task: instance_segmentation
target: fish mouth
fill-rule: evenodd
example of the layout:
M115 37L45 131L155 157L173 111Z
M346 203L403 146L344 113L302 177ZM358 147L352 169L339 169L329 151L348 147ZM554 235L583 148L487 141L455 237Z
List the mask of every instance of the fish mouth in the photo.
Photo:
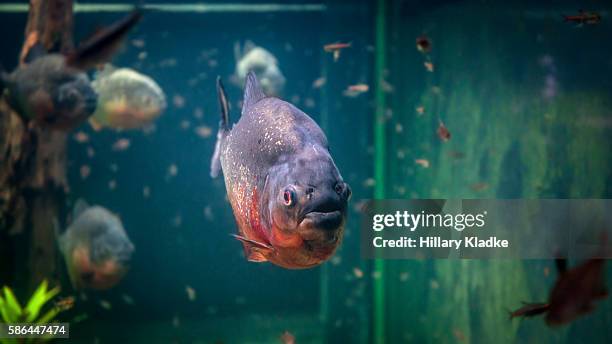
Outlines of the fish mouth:
M342 225L344 221L344 217L341 210L333 210L331 211L314 211L307 213L302 221L302 223L306 222L310 227L318 229L327 231L331 231L339 229Z

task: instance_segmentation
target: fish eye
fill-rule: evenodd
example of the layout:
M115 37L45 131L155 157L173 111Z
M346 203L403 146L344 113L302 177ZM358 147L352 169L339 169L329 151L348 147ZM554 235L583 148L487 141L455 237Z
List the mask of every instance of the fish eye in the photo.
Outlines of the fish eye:
M289 207L294 205L296 201L296 194L294 189L289 187L284 190L283 195L283 201L285 206Z

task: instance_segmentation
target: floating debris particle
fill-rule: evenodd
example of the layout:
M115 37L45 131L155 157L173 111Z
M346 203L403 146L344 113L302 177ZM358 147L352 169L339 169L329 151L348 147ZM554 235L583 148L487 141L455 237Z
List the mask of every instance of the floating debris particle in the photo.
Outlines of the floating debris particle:
M151 191L149 186L144 186L143 189L143 196L145 199L150 197L150 195Z
M364 274L362 270L357 267L354 267L353 270L353 275L357 278L363 278Z
M178 167L177 165L173 163L168 167L167 176L165 177L170 178L171 178L175 177L178 173Z
M434 72L434 64L432 62L428 61L426 61L425 63L424 61L424 65L427 71L430 72Z
M121 297L125 304L130 305L134 305L134 301L132 297L131 296L126 294L122 294Z
M143 48L145 45L145 41L142 39L133 39L131 42L134 47L139 48Z
M196 293L195 289L188 285L185 288L186 293L189 300L190 301L192 302L195 301L197 296Z
M212 133L212 129L210 127L203 125L204 126L199 126L195 128L195 131L198 136L202 138L207 138L211 137Z
M423 115L425 111L425 110L424 106L417 106L419 107L415 107L417 108L415 109L418 115Z
M80 168L80 175L82 179L85 179L89 177L91 173L91 167L88 165L82 165Z
M107 310L111 310L112 308L112 304L109 302L105 300L101 300L100 299L99 304L103 309Z
M312 86L314 89L318 89L322 87L326 84L327 79L324 77L319 77L313 82Z
M184 97L180 95L177 94L173 96L173 104L176 108L180 108L179 109L184 107L186 102Z
M117 182L114 180L110 180L108 184L109 189L111 190L115 190L117 186Z

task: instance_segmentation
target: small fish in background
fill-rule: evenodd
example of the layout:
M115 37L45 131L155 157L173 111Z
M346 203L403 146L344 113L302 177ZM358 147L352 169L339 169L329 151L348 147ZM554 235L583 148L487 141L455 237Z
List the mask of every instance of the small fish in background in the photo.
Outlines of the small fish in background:
M353 274L357 279L363 278L364 274L362 270L359 268L358 267L354 267L353 270Z
M424 61L424 65L427 71L430 72L434 72L434 66L432 62L428 61L426 61L425 63Z
M100 307L108 311L112 310L112 305L109 301L105 300L100 300L99 303Z
M197 119L202 119L204 116L204 112L202 108L200 107L196 107L193 112L193 116Z
M419 116L423 115L425 112L425 107L423 106L419 106L415 108L415 110Z
M325 52L331 52L333 55L334 62L336 62L339 60L340 56L342 50L351 47L351 43L332 43L330 44L325 44L323 48Z
M489 188L489 184L485 182L478 182L470 185L470 189L476 192L479 192L487 190Z
M81 143L85 143L89 142L89 135L86 133L82 131L78 131L80 132L75 133L73 137L76 142Z
M133 39L131 42L134 47L139 48L141 49L145 47L145 41L142 39Z
M352 85L348 86L346 90L343 93L344 96L354 98L352 97L356 97L361 94L365 93L369 91L369 85L365 84L355 84L357 85Z
M451 139L451 134L450 132L441 120L439 120L439 124L437 130L437 134L440 139L444 142L446 142Z
M144 186L143 189L143 198L147 199L148 198L149 198L151 194L151 190L149 186Z
M125 304L130 305L134 305L134 300L130 295L126 294L122 294L121 297Z
M424 168L428 168L430 167L430 163L429 160L420 158L422 159L415 159L415 163L418 165L419 165Z
M422 35L423 36L419 36L416 40L416 47L418 51L425 54L430 52L432 48L432 43L428 36Z
M217 90L221 113L217 141L211 163L211 177L215 178L223 171L227 193L240 232L234 237L242 243L246 258L252 262L270 262L282 267L292 269L302 269L314 267L329 259L335 252L342 240L351 190L340 174L329 152L325 135L318 125L306 114L290 103L266 95L259 83L255 74L251 72L247 76L240 120L231 128L229 120L229 104L221 80L217 79Z
M0 86L6 94L9 103L25 121L33 121L43 127L62 130L71 130L83 122L94 113L98 100L98 96L91 84L86 72L102 63L109 61L120 45L127 33L141 18L141 13L135 10L131 14L95 35L90 39L84 42L76 49L65 54L49 53L42 45L34 40L28 50L24 49L25 56L21 57L21 65L10 74L0 73Z
M88 165L82 165L79 170L80 175L83 180L88 178L90 176L91 172L91 167Z
M115 141L112 146L112 150L115 151L123 151L127 150L130 146L131 144L129 139L125 138L122 138Z
M55 225L60 250L65 260L70 279L75 289L94 289L98 290L109 289L118 283L128 270L128 265L135 248L127 236L120 219L105 208L95 205L90 207L84 200L78 200L75 204L72 217L73 221L63 233L59 234L59 226Z
M230 80L239 87L243 87L248 73L252 71L257 77L261 85L266 93L272 95L279 95L283 92L286 80L279 67L278 59L269 51L262 47L256 45L252 42L247 40L241 48L239 41L234 44L234 53L236 62L235 73Z
M295 336L290 332L286 330L280 337L281 343L284 344L296 344L295 340Z
M117 130L128 129L141 129L150 124L164 112L167 106L164 92L152 78L129 68L116 68L110 65L106 65L96 75L92 85L98 96L98 104L94 113L90 119L90 123L94 129L108 128Z
M199 126L195 128L195 131L198 136L204 139L209 138L212 134L212 128L211 128L207 126Z
M168 167L166 175L166 180L168 180L177 176L178 174L178 166L175 164L173 163L168 166Z
M327 79L324 77L320 77L313 81L312 88L314 89L318 89L322 87L326 84Z
M60 309L58 310L64 311L68 310L74 307L75 301L75 297L73 296L68 296L57 300L54 304L55 308Z
M605 286L605 276L604 278L606 259L590 259L578 266L572 269L567 269L567 259L555 259L558 276L547 303L527 303L522 307L510 313L510 318L521 317L530 317L545 314L545 321L548 326L553 326L566 324L585 314L592 312L595 308L595 302L608 297L608 292Z
M188 298L188 300L192 302L196 300L197 295L195 289L188 285L185 288L186 293Z
M586 12L581 9L577 15L562 15L565 22L570 22L578 24L579 27L585 24L590 25L600 24L602 16L597 12Z

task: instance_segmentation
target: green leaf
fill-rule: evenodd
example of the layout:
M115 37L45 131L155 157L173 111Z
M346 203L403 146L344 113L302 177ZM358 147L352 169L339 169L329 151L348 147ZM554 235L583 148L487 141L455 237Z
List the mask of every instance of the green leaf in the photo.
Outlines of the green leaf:
M44 314L40 319L35 322L38 324L47 324L51 322L57 315L61 310L59 308L55 307L53 307L53 308Z
M46 280L44 280L33 294L28 303L25 309L26 315L27 315L26 322L33 322L38 316L42 308L45 304L59 293L60 289L57 287L47 291L48 284Z
M7 312L7 320L6 318L7 323L14 323L19 322L20 318L22 314L22 310L20 305L12 291L9 287L5 286L3 289L4 293L4 301L5 306L4 308Z

